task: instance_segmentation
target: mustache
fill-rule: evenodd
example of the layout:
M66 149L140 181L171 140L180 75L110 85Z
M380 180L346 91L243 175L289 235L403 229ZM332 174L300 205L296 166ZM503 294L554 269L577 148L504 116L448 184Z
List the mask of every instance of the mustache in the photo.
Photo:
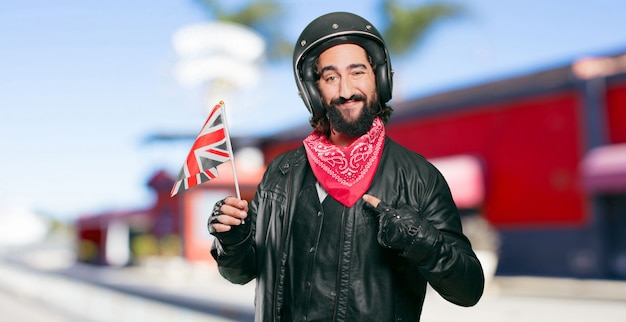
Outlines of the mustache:
M338 105L343 104L348 101L365 101L366 99L366 97L364 95L360 94L353 94L352 96L348 98L340 97L333 99L329 102L333 105Z

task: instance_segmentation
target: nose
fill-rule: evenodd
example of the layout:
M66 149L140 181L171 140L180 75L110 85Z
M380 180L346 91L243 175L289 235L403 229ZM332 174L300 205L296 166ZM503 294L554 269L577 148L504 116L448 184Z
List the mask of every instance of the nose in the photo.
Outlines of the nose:
M353 96L354 92L354 87L351 81L347 77L343 77L342 79L341 77L340 87L340 91L339 93L340 97L345 98L343 99L348 99Z

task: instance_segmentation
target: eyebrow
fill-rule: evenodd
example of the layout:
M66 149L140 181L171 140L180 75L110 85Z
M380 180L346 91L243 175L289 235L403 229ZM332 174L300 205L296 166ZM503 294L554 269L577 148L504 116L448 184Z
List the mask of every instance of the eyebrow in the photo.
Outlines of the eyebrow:
M366 65L362 63L353 63L348 66L348 69L351 70L359 68L366 68ZM319 74L321 74L327 71L337 71L337 70L336 66L332 65L328 66L323 67Z

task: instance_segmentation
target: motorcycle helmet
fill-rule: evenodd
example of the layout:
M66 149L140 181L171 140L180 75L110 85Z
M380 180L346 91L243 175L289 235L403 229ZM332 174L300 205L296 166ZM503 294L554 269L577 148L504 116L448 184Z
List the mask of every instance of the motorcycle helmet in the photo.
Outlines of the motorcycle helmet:
M376 83L379 97L381 104L387 103L392 98L392 72L390 58L382 36L372 24L360 16L345 12L335 12L321 16L314 20L306 27L298 38L294 51L293 60L294 73L297 87L300 95L310 113L315 116L324 112L322 99L317 86L316 60L323 51L336 45L348 43L361 46L371 58L375 66Z

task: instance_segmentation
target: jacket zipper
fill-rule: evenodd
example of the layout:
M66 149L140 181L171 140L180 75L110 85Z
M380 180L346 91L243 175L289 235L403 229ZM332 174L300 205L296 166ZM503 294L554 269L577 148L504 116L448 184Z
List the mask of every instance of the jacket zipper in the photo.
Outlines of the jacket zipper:
M343 251L340 251L340 257L338 258L337 269L337 275L335 292L336 296L334 302L333 315L332 322L337 321L337 314L340 294L341 276L343 258L342 257ZM345 219L345 213L347 209L343 208L341 218L341 227L340 225L341 236L339 248L341 250L343 250L344 239L345 235L344 233L345 225L344 223Z

